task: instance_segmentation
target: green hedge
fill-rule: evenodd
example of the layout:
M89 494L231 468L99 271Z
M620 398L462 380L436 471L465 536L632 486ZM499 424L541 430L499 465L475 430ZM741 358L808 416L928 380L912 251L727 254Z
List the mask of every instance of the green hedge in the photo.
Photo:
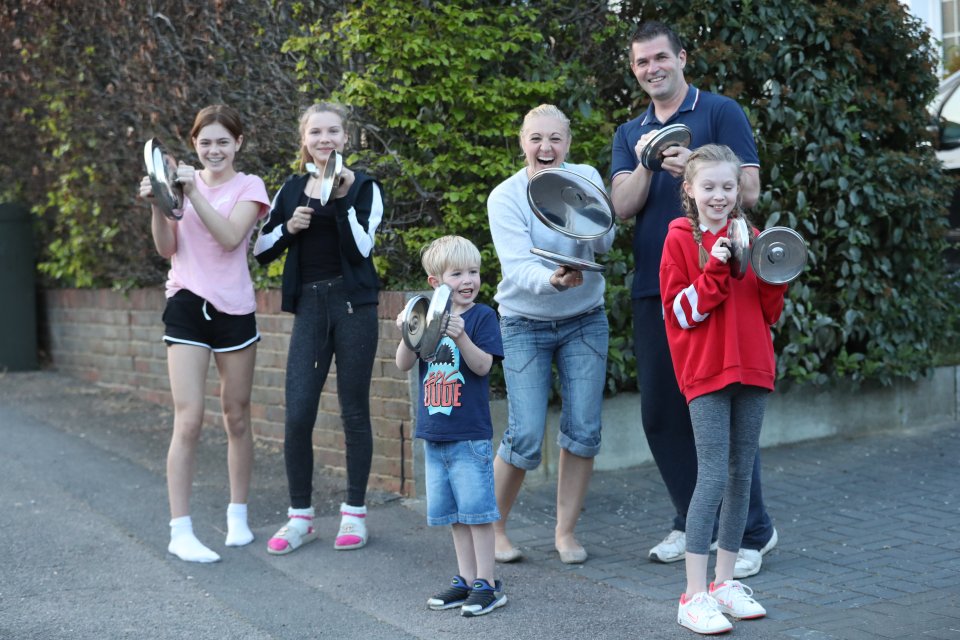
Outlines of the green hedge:
M522 166L516 134L523 114L538 103L554 102L570 116L575 137L570 160L592 164L607 174L614 127L645 109L646 101L629 70L625 45L636 21L655 18L671 23L686 41L688 79L699 88L729 95L743 104L757 135L764 191L752 217L763 226L786 225L800 230L810 244L810 266L790 290L784 319L775 332L781 380L821 384L843 377L856 381L916 377L928 369L929 351L950 352L957 335L955 289L944 269L945 209L954 186L944 177L927 139L925 106L936 90L934 42L897 0L866 0L848 8L834 2L775 3L725 0L681 2L463 2L401 1L188 3L182 0L152 2L153 13L103 0L0 6L0 27L8 36L0 63L3 146L0 150L0 187L4 198L26 200L37 214L42 270L46 283L63 286L145 286L161 282L165 266L152 249L145 207L133 199L142 169L142 142L157 134L185 160L192 159L184 138L195 110L211 102L226 101L247 114L248 136L239 166L276 188L295 160L298 111L315 100L334 96L354 106L359 127L351 142L350 159L383 180L389 200L376 259L390 288L423 287L416 250L440 233L462 233L478 242L485 262L483 297L490 299L500 274L486 223L485 200L492 187ZM608 256L608 313L612 326L607 388L612 392L634 386L628 287L632 226L623 226ZM254 270L260 286L276 285L277 266Z

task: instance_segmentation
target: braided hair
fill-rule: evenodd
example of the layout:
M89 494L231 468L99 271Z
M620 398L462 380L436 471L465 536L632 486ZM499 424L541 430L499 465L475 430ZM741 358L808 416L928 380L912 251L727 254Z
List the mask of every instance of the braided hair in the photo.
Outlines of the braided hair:
M728 163L733 166L738 186L737 201L729 215L733 218L743 218L750 229L751 225L742 206L742 178L741 159L726 145L710 144L700 147L691 153L685 166L683 184L692 184L700 168L707 164ZM699 265L702 270L708 261L709 255L702 243L702 231L700 227L699 214L695 200L685 193L682 186L680 196L682 209L691 226L694 239L699 248Z

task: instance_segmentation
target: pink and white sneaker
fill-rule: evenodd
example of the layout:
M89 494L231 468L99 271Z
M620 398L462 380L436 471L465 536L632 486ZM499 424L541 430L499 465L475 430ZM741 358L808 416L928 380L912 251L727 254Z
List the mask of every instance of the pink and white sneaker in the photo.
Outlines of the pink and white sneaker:
M729 632L733 627L729 620L723 615L716 599L705 592L699 592L689 597L684 593L680 598L677 621L680 625L700 634L707 635L719 634Z
M720 611L735 618L744 620L760 618L766 615L766 609L752 598L753 590L749 587L736 580L728 580L719 584L710 584L709 593L718 603Z

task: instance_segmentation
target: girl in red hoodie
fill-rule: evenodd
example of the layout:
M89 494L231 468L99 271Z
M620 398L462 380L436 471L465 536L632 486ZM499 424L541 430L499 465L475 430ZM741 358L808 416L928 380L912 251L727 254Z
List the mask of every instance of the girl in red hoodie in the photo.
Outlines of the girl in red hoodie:
M672 221L665 240L660 269L660 283L668 341L678 383L688 403L696 442L698 465L697 482L687 517L686 590L679 602L678 623L701 634L728 632L733 627L723 613L742 620L765 616L765 609L753 599L750 588L733 579L733 572L746 520L753 462L758 445L767 394L774 389L775 365L770 326L780 318L786 286L765 284L750 271L740 280L731 275L731 242L727 236L731 218L746 217L740 206L740 160L727 146L707 144L693 152L686 163L681 199L686 216ZM721 505L715 581L707 586L707 569L714 517Z

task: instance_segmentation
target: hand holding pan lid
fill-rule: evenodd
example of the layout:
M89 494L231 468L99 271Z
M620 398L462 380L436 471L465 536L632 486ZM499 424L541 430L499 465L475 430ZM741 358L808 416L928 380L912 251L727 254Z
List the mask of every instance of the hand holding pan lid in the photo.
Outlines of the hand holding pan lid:
M527 199L533 213L543 224L565 236L578 240L591 240L605 235L614 225L612 203L603 188L575 172L561 168L548 168L538 172L529 180L527 188ZM559 265L587 271L603 271L604 267L597 263L533 247L531 253Z
M320 181L320 193L319 198L321 206L325 206L340 183L340 177L343 166L343 162L342 155L335 150L331 150L330 154L321 171L314 163L306 163L305 168L312 176Z
M407 303L404 309L402 319L402 338L407 347L414 352L419 352L427 324L427 314L429 302L425 296L418 294L411 298Z
M692 139L692 131L684 124L677 123L662 128L648 143L641 152L640 162L643 167L652 171L662 171L663 151L673 146L688 147Z
M447 284L440 284L434 291L426 315L426 325L424 329L422 338L419 344L419 352L420 358L429 363L435 360L450 317L450 312L452 305L452 290Z
M730 218L727 234L730 241L731 258L728 260L732 276L737 279L741 279L746 275L751 253L751 245L752 235L746 222L742 217Z
M166 150L158 138L152 138L145 143L144 152L144 160L147 173L150 180L154 198L154 203L169 219L180 220L183 215L184 197L182 185L176 179L177 168L175 160Z

